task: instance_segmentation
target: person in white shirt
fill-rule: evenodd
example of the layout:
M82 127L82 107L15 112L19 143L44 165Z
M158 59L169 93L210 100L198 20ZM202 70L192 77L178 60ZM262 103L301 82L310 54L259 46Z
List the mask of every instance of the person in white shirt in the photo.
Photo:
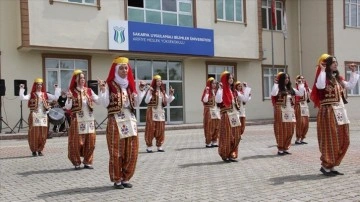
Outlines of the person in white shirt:
M49 101L57 100L62 90L55 85L55 95L46 92L45 87L43 84L43 79L37 78L34 82L30 94L24 95L25 91L24 84L20 84L20 88L19 92L20 100L24 101L28 101L28 106L30 110L28 121L29 128L28 133L28 140L30 148L33 156L43 156L43 150L45 146L48 133L48 117L47 115L51 107Z
M96 137L95 124L95 120L93 112L94 104L99 104L98 97L91 88L86 87L86 81L84 73L80 70L75 70L72 77L70 84L69 89L67 100L65 103L65 109L71 110L71 122L69 131L68 142L68 157L69 159L75 167L76 170L80 169L81 162L83 163L85 169L93 169L93 156L95 147ZM83 157L83 161L81 161L81 157Z
M166 94L166 90L161 79L161 75L155 75L149 88L146 95L145 102L147 104L146 119L145 136L145 140L147 147L146 151L149 153L152 153L152 142L155 137L157 150L158 152L162 152L166 151L162 148L165 138L165 112L164 108L175 99L174 94L174 90L170 85L169 91L169 95Z
M319 59L315 80L311 95L311 98L315 106L319 108L317 119L317 132L319 147L321 154L320 161L321 159L321 166L320 171L326 176L330 176L343 175L343 173L337 171L335 167L339 166L346 153L350 143L349 132L349 121L345 107L346 101L345 96L346 90L354 88L358 81L360 75L355 72L356 64L350 64L348 68L352 71L349 81L340 76L338 69L338 64L336 58L327 54L323 54Z
M128 58L124 57L118 57L113 60L106 82L99 79L100 88L99 99L103 106L108 109L108 119L106 133L107 143L110 157L109 160L109 171L110 179L114 184L114 188L118 189L131 188L133 185L129 181L135 172L138 154L139 144L137 126L137 120L135 116L135 107L139 106L145 94L144 88L146 84L141 80L139 86L140 93L137 92L134 79Z
M241 125L241 135L244 133L246 124L246 119L245 106L247 102L251 100L251 88L247 86L247 83L245 82L241 83L240 81L236 81L234 85L234 90L235 94L237 94L239 101L240 105L239 114Z
M304 84L299 85L299 90L292 87L289 75L287 73L279 72L276 79L274 80L274 84L271 93L274 109L274 131L277 144L278 152L277 154L281 156L283 155L290 154L289 150L294 132L295 124L296 121L294 109L295 100L295 96L303 96L304 92Z

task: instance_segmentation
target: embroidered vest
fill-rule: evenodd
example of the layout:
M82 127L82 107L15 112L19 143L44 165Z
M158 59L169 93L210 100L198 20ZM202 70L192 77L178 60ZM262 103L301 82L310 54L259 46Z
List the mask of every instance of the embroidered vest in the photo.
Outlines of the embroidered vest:
M149 103L148 104L149 107L157 107L158 105L159 98L159 94L157 93L159 93L157 90L152 92L152 97ZM162 93L162 107L164 108L167 104L165 94L165 92L161 92L160 90L160 93Z
M85 96L87 100L87 104L89 108L90 111L93 111L94 105L93 106L92 93L91 88L86 88L86 86L82 92L78 90L75 88L73 92L72 91L73 95L72 107L71 111L74 113L78 112L82 110L82 100L83 96Z
M109 96L110 102L107 108L108 110L108 115L117 113L121 111L123 107L122 91L121 88L116 82L112 81L109 84L108 82L109 93L110 95ZM134 113L135 111L134 106L135 102L132 98L131 100L131 93L132 93L128 87L127 89L127 98L129 99L130 103L130 110Z
M214 107L215 105L215 97L212 92L212 89L210 94L209 92L208 102L204 103L206 102L203 102L203 106L208 107ZM216 95L216 90L215 93Z
M281 93L280 90L277 96L275 96L275 105L279 105L286 106L286 102L287 94L283 93ZM295 103L295 96L293 96L295 95L291 96L290 101L291 105L293 106Z
M221 103L220 104L220 112L223 113L230 111L233 109L233 105L232 107L233 104L236 110L240 110L240 103L236 92L232 92L233 96L233 101L231 105L227 106L225 106L223 102Z
M309 88L305 88L305 91L303 96L295 96L295 102L296 100L295 104L299 104L299 103L307 101L305 102L309 103L310 102L309 97L310 99L310 95ZM306 97L305 95L306 93ZM306 98L307 96L307 100Z
M344 98L343 90L344 92L344 88L335 80L329 81L331 80L326 80L326 84L325 89L319 89L318 93L319 95L320 105L325 105L337 103L340 101L340 97L343 96ZM347 104L346 100L344 100L344 104L346 102Z
M31 111L37 110L38 106L39 98L37 94L35 93L37 92L34 92L30 94L30 98L28 102L28 107L30 108L30 112ZM46 110L51 108L51 106L49 104L47 98L46 100L44 94L42 91L41 96L43 103L43 105Z

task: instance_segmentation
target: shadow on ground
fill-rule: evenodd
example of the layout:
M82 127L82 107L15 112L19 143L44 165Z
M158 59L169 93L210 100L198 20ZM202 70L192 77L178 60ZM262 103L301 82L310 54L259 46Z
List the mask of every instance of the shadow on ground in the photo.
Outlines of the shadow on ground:
M306 181L308 181L317 180L329 178L321 174L313 174L311 175L293 175L281 177L270 178L269 181L270 181L274 184L271 185L280 185L285 183L286 182Z
M99 187L87 187L77 188L65 190L56 191L52 192L44 193L37 196L40 198L44 198L53 197L61 195L71 195L78 194L91 193L95 193L106 192L115 189L111 186L101 186Z

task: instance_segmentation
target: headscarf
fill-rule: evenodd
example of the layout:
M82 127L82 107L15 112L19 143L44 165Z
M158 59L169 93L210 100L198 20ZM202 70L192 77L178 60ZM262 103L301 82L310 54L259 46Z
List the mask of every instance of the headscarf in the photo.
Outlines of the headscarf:
M44 97L47 101L48 98L46 90L45 85L43 85L43 79L41 78L36 78L33 83L32 88L30 95L30 96L34 95L32 94L36 92L37 83L38 84L42 84L42 87L41 92L43 92ZM28 102L28 105L30 105L30 99Z
M232 101L232 92L229 85L228 81L230 74L228 71L224 71L221 75L221 80L223 88L223 104L227 107L229 107L231 105Z
M157 87L156 82L158 81L156 80L161 80L161 76L159 75L154 75L151 83L151 87L154 89L154 93ZM160 91L165 94L166 93L165 91L165 87L162 82L162 85L160 87Z
M74 70L69 86L69 89L73 94L76 87L77 87L77 83L79 80L79 75L83 73L82 70L81 70L77 69L79 70ZM85 85L86 87L86 82Z
M206 88L209 88L207 89L212 90L212 83L214 80L214 78L213 77L209 77L206 82L206 87L203 92L201 99L202 102L203 100L203 99L206 93Z
M320 64L329 57L330 57L330 55L326 53L324 53L319 57L317 66L315 80L313 85L312 90L310 97L310 98L314 103L314 107L320 107L320 102L318 94L319 93L317 88L316 85L317 80L319 75L321 71L321 69Z
M133 76L131 67L129 63L128 64L129 59L125 57L118 57L114 59L109 72L106 82L109 83L112 81L114 81L123 88L125 88L129 87L130 91L134 93L137 93L135 85L134 77ZM127 78L124 79L119 76L118 74L118 70L121 64L122 65L125 64L126 64L128 68L128 71Z

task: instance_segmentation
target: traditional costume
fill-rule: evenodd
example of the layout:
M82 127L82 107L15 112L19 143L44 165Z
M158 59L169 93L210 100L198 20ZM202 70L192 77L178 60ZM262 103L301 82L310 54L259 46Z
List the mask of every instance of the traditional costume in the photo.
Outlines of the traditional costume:
M244 132L246 123L246 119L245 106L248 101L251 100L251 88L247 87L245 82L243 83L240 82L240 81L236 81L234 85L234 91L235 93L238 97L240 105L239 114L241 125L241 136Z
M347 102L344 95L346 90L354 88L358 81L359 76L356 72L351 73L350 79L348 82L331 70L332 65L337 65L336 58L327 54L324 54L319 58L316 73L315 82L312 89L311 98L315 106L319 108L317 116L317 131L319 147L321 154L320 160L322 166L320 170L324 175L329 176L339 175L343 174L335 170L334 166L339 166L348 149L350 141L349 136L349 121L346 110L344 106ZM322 70L320 65L325 66L326 64L326 69Z
M278 155L290 154L288 150L289 150L291 144L291 140L294 132L295 123L296 121L294 109L295 100L295 96L303 96L304 92L304 88L303 84L299 86L299 90L293 88L292 89L290 79L288 84L285 83L285 80L289 78L288 74L281 72L277 75L277 79L279 83L275 83L272 89L271 94L273 102L274 110L274 131L277 144L278 151Z
M24 96L25 89L21 87L19 92L20 100L28 100L28 106L30 110L28 121L29 128L28 133L28 140L30 148L33 156L43 156L42 152L45 146L46 141L48 133L48 118L47 114L50 109L49 101L56 100L59 96L61 91L60 87L55 89L55 95L50 94L46 92L45 87L43 84L43 79L37 78L34 82L30 94Z
M221 121L219 143L219 147L218 152L223 161L228 162L237 162L236 158L238 157L238 148L241 138L241 125L238 112L240 108L240 104L237 95L232 91L231 86L233 82L232 75L226 71L221 74L221 80L223 87L218 90L215 98L215 102L220 104L221 117Z
M151 154L152 150L152 142L155 137L157 150L159 152L164 152L164 149L162 148L165 138L165 112L164 107L166 107L168 103L171 103L175 98L172 93L170 97L166 93L165 88L161 80L161 75L155 75L152 80L151 87L147 92L145 100L145 103L147 103L146 117L145 136L145 140L147 147L146 151ZM160 87L156 82L161 82Z
M295 96L295 105L294 110L295 108L296 126L296 139L295 144L307 144L307 143L303 141L306 137L307 131L308 133L309 123L309 108L308 104L310 101L310 96L311 90L308 86L306 82L304 84L305 91L303 96ZM299 90L299 81L303 82L302 81L304 76L298 75L296 78L296 89Z
M138 142L137 120L135 116L135 107L139 105L145 94L142 88L138 95L135 85L134 79L130 65L128 63L128 58L123 57L119 57L114 60L110 69L108 77L106 81L107 87L105 92L100 92L99 95L102 105L108 109L108 120L106 132L107 143L110 157L109 160L109 170L110 180L114 183L114 187L118 189L131 188L132 186L129 182L135 171L137 161L139 141ZM120 77L119 71L127 71L127 76L124 78Z
M206 83L206 87L204 90L201 100L203 103L204 108L203 115L203 123L205 139L205 146L208 148L214 147L218 147L218 140L220 132L220 121L221 117L220 112L220 108L216 105L218 105L215 101L215 96L217 91L216 82L213 77L209 77Z
M71 121L68 138L68 157L69 159L75 167L75 169L80 169L81 162L84 164L84 168L89 169L93 169L93 157L95 146L96 138L95 123L94 112L93 114L94 103L99 104L98 97L91 88L86 87L86 84L80 85L80 79L86 79L81 77L81 75L84 76L82 70L75 70L70 83L69 90L73 96L68 98L65 104L65 108L71 111ZM83 157L83 161L81 161L81 157Z

